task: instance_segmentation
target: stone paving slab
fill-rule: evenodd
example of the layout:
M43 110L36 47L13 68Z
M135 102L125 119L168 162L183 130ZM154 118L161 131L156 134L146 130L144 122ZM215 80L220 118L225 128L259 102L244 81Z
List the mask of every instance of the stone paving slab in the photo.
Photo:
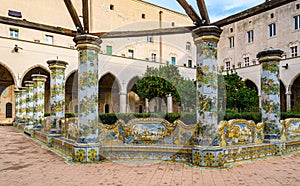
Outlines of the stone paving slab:
M164 162L137 161L131 162L105 162L97 164L81 165L71 164L67 164L65 159L44 148L38 143L18 131L14 128L9 126L0 126L0 185L11 186L25 185L38 186L64 185L68 186L79 185L111 185L116 186L151 185L155 186L160 185L184 186L197 185L270 185L274 186L281 185L300 185L300 153L289 156L270 158L253 162L235 165L227 169L212 169L208 170L192 167L182 164L176 164Z

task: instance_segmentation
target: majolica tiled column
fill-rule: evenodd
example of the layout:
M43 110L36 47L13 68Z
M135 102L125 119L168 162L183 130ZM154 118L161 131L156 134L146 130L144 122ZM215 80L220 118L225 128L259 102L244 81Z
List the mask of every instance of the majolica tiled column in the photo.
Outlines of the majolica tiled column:
M204 26L193 30L194 37L194 41L197 48L197 69L196 73L197 83L197 119L198 123L200 122L204 126L206 126L206 130L207 138L212 140L216 133L218 124L218 78L219 72L217 58L217 45L221 32L219 28L215 26Z
M79 106L78 115L78 121L79 129L81 132L78 143L78 146L74 147L75 151L75 155L74 160L84 162L90 162L99 160L99 151L98 128L98 56L100 49L101 40L97 37L90 35L79 35L74 38L77 49L79 53L78 66L78 102Z
M44 111L45 93L45 84L47 76L38 74L33 74L32 77L34 84L34 95L33 100L34 98L34 105L33 103L34 109L34 125L36 125L40 123L40 121L44 115Z
M215 26L203 26L193 30L194 42L197 48L197 62L196 60L197 68L196 74L197 88L197 122L202 124L205 128L203 134L203 138L206 139L206 142L199 142L205 146L214 144L214 139L217 134L218 121L219 111L218 98L219 100L219 91L218 80L219 72L217 58L217 46L222 30ZM213 148L206 147L194 146L192 153L192 163L199 166L223 166L224 162L223 153L222 149L218 148Z
M26 104L27 88L25 87L21 87L20 89L19 87L20 93L20 119L25 121L26 119Z
M50 72L51 70L50 81L50 117L52 125L56 125L56 129L60 129L59 124L61 121L65 116L65 72L66 66L68 63L63 61L57 60L49 60L47 62L49 66Z
M33 124L33 97L34 85L33 81L25 81L25 87L27 87L26 104L26 115L27 115L26 117L27 123L32 124Z
M21 116L20 118L20 112L21 98L21 94L19 90L17 88L15 91L14 89L15 95L15 119L16 121L20 120Z
M284 52L279 49L275 49L269 48L271 49L264 50L258 53L257 56L262 67L261 74L261 102L262 106L261 110L262 114L262 120L265 124L265 138L269 139L273 139L277 134L277 139L279 139L280 129L281 128L280 121L280 92L279 69L279 63L282 59L281 56Z

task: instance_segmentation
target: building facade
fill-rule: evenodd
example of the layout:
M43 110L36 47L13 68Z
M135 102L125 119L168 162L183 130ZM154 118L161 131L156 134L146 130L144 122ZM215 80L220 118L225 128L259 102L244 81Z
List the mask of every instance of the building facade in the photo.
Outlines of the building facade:
M246 82L248 84L256 87L258 91L258 95L260 95L260 79L261 67L256 56L260 51L269 48L277 48L284 51L280 64L281 96L281 110L284 111L289 110L293 107L299 106L300 100L300 57L299 53L300 41L300 0L291 0L287 1L283 0L268 0L257 6L216 22L223 30L219 43L218 54L218 62L221 68L226 71L234 69Z

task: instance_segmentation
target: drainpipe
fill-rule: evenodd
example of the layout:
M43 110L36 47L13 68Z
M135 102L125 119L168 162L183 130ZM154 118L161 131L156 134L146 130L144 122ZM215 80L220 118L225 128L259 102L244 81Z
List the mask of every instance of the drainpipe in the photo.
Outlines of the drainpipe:
M159 39L159 46L160 58L159 62L160 61L161 64L162 62L162 54L163 56L162 51L162 37L160 34ZM161 30L162 26L162 17L163 11L159 11L159 27Z

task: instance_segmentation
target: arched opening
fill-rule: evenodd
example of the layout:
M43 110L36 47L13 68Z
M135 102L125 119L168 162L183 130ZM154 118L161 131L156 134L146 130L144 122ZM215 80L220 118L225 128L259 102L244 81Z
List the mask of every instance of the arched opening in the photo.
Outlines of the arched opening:
M292 90L291 100L292 110L296 111L300 111L300 74L295 80L292 86L291 92Z
M103 112L108 113L110 112L109 108L109 104L105 104L105 111Z
M65 111L68 112L77 113L78 111L78 71L74 71L74 72L70 74L66 81L65 89L65 100L66 104L65 107Z
M12 75L8 69L4 66L0 64L0 107L0 120L1 122L1 118L12 118L13 116L13 109L12 111L13 104L11 103L15 103L14 89L14 85L15 83Z
M280 82L280 111L282 112L286 112L287 108L286 107L287 103L286 105L286 89L283 83L282 82L281 80Z
M50 73L45 69L41 67L35 67L28 71L24 76L22 80L22 87L26 86L25 85L25 81L32 81L32 75L35 74L39 74L47 76L47 78L45 84L45 93L44 91L45 97L45 101L44 106L45 112L50 112Z
M252 81L248 79L245 81L246 86L250 88L255 90L256 92L257 93L258 93L258 89L255 83Z
M128 107L129 105L128 112L135 113L141 113L143 112L143 105L145 105L145 101L138 95L136 85L135 83L139 80L139 77L135 76L137 77L132 78L129 82L127 86L127 97L128 97L127 101ZM142 108L140 108L141 106Z
M12 103L7 103L6 106L6 118L12 118Z
M101 77L101 78L99 81L98 100L99 113L115 113L120 111L120 100L119 91L120 93L119 87L119 83L115 76L110 73L108 73ZM109 105L108 110L106 110L106 104Z

